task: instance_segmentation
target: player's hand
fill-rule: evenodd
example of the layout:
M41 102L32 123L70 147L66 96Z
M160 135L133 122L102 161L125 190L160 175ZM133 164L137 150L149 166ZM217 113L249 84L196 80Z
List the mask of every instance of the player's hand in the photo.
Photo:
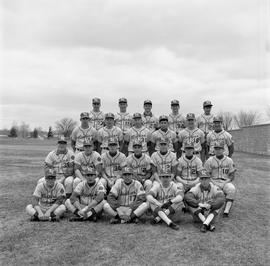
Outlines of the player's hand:
M167 201L169 202L164 203L161 207L163 209L168 209L172 204L171 200Z

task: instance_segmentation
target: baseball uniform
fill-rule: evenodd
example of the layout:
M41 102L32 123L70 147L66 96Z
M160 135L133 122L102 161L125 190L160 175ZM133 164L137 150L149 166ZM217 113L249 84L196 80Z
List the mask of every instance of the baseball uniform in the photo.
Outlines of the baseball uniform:
M98 130L103 127L103 123L105 118L104 113L102 111L96 112L95 112L92 110L89 115L90 119L90 126L96 128L94 129Z
M76 142L75 147L77 150L82 151L84 142L88 141L92 141L94 142L97 138L97 131L95 128L91 127L84 129L80 126L73 129L71 136L71 139Z
M169 129L165 132L163 130L159 129L152 133L152 142L156 144L155 146L155 150L158 151L160 150L160 140L162 140L166 139L168 142L168 150L173 151L174 151L174 149L173 144L177 141L176 137L176 133L173 131Z
M118 112L115 116L115 125L118 127L122 130L123 134L126 134L129 129L131 128L132 122L132 116L128 113L124 113Z
M112 138L118 140L118 149L119 147L119 142L123 141L123 135L122 131L119 127L113 126L112 128L104 127L101 128L98 132L98 140L101 144L101 148L104 150L108 149L108 140Z
M180 114L177 114L175 115L171 113L168 117L169 127L169 129L173 131L177 134L179 134L180 131L185 128L185 122L186 124L185 117Z
M199 128L206 134L207 134L211 131L213 130L213 121L214 115L210 114L210 115L201 114L197 119L197 123L198 127Z

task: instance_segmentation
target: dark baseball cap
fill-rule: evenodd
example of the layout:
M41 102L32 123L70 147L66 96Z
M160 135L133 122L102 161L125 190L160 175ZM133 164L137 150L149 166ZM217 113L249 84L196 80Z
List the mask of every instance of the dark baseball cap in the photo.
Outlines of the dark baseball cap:
M171 103L171 105L179 105L179 101L177 100L172 100Z
M194 145L193 142L189 141L188 141L184 144L184 148L187 149L194 149Z
M100 98L93 98L92 101L92 103L101 103L101 102Z
M136 146L141 146L142 148L142 144L141 141L137 140L136 139L133 143L133 147Z
M211 102L212 101L207 100L203 102L203 107L209 106L213 106Z
M86 118L90 118L89 113L87 112L82 112L80 115L80 119Z
M147 99L147 100L144 101L144 105L149 104L153 105L152 104L152 101Z
M193 113L188 113L186 117L187 120L195 120L195 114Z
M134 113L133 115L133 119L138 118L142 118L142 115L139 113Z
M56 178L56 171L53 169L46 169L45 174L45 178L47 178L51 179Z
M215 141L214 144L214 148L220 148L224 149L224 147L225 145L223 141Z
M111 118L114 119L115 117L113 113L108 113L106 114L105 115L105 119Z
M93 141L91 140L85 140L83 144L83 146L93 146Z
M209 178L210 178L210 174L206 169L202 169L204 170L200 171L199 176L200 179Z
M159 118L159 122L162 121L168 121L168 116L164 115L161 115Z
M59 135L58 142L59 143L67 144L67 142L66 138L62 135L60 137Z
M216 116L213 118L213 122L222 122L223 120L221 116Z
M119 103L127 103L127 99L125 98L120 98L119 101Z

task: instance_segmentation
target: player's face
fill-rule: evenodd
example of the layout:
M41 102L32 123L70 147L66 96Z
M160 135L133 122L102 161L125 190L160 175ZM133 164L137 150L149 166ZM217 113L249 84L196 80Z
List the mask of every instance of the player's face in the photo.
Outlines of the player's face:
M160 152L164 153L168 151L168 145L165 143L160 143Z
M61 154L61 152L65 152L67 147L67 144L65 143L58 143L58 150Z
M130 184L132 181L132 174L130 173L124 173L122 176L124 181L126 184Z
M84 147L85 153L87 154L91 154L93 150L93 145L87 145L85 146Z
M105 122L107 127L111 128L112 126L113 128L114 123L114 119L112 118L106 118Z
M187 126L191 128L195 126L195 120L194 119L190 119L188 120L187 121Z
M214 150L214 152L216 156L220 156L223 155L224 151L224 149L222 148L215 147Z
M55 176L54 178L50 177L49 178L47 177L45 178L46 186L49 188L53 188L54 185L56 181L56 180Z
M159 122L161 129L168 129L168 121L167 120L163 120Z
M110 152L114 153L117 152L117 144L110 144L108 147Z
M134 153L135 155L139 155L142 154L142 146L138 145L134 145L133 147Z
M92 104L93 108L93 110L97 112L98 111L100 110L100 103L96 103L98 102Z
M88 184L93 184L95 181L96 175L92 174L87 174L85 177Z
M214 130L217 130L218 131L222 129L222 123L220 122L214 122Z
M194 149L192 148L185 148L185 155L188 156L192 156L193 154Z
M89 122L89 118L85 117L81 119L81 125L86 127L87 125L88 127Z
M200 179L201 185L202 187L206 189L207 188L209 187L210 182L210 178L202 178Z
M142 123L142 119L140 118L135 118L134 121L134 126L137 127L141 127Z
M207 115L210 115L212 106L206 106L202 109L204 109L204 113Z
M151 104L145 104L144 107L145 112L151 112L152 106Z
M179 105L171 105L171 109L173 113L178 113L179 111L179 107L180 109Z
M121 102L120 104L119 102L119 107L121 112L126 112L127 107L127 103L123 102Z
M171 176L167 175L169 176L161 176L160 179L161 182L164 187L170 186L169 185L171 180Z

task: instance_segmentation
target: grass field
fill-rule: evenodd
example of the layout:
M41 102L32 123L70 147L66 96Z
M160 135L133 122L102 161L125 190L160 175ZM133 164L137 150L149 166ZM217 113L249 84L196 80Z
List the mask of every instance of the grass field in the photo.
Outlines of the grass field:
M25 212L25 206L29 203L37 181L43 174L42 165L45 157L49 151L55 147L55 141L0 139L0 245L0 265L126 265L270 265L269 243L270 195L269 191L270 175L270 165L268 157L236 153L233 158L239 171L237 173L235 183L238 190L237 199L233 207L231 216L225 220L222 216L217 223L215 232L201 233L188 214L181 215L179 223L181 227L179 231L174 231L163 225L152 226L146 218L145 224L110 225L107 218L97 223L69 223L66 219L58 223L31 223Z

